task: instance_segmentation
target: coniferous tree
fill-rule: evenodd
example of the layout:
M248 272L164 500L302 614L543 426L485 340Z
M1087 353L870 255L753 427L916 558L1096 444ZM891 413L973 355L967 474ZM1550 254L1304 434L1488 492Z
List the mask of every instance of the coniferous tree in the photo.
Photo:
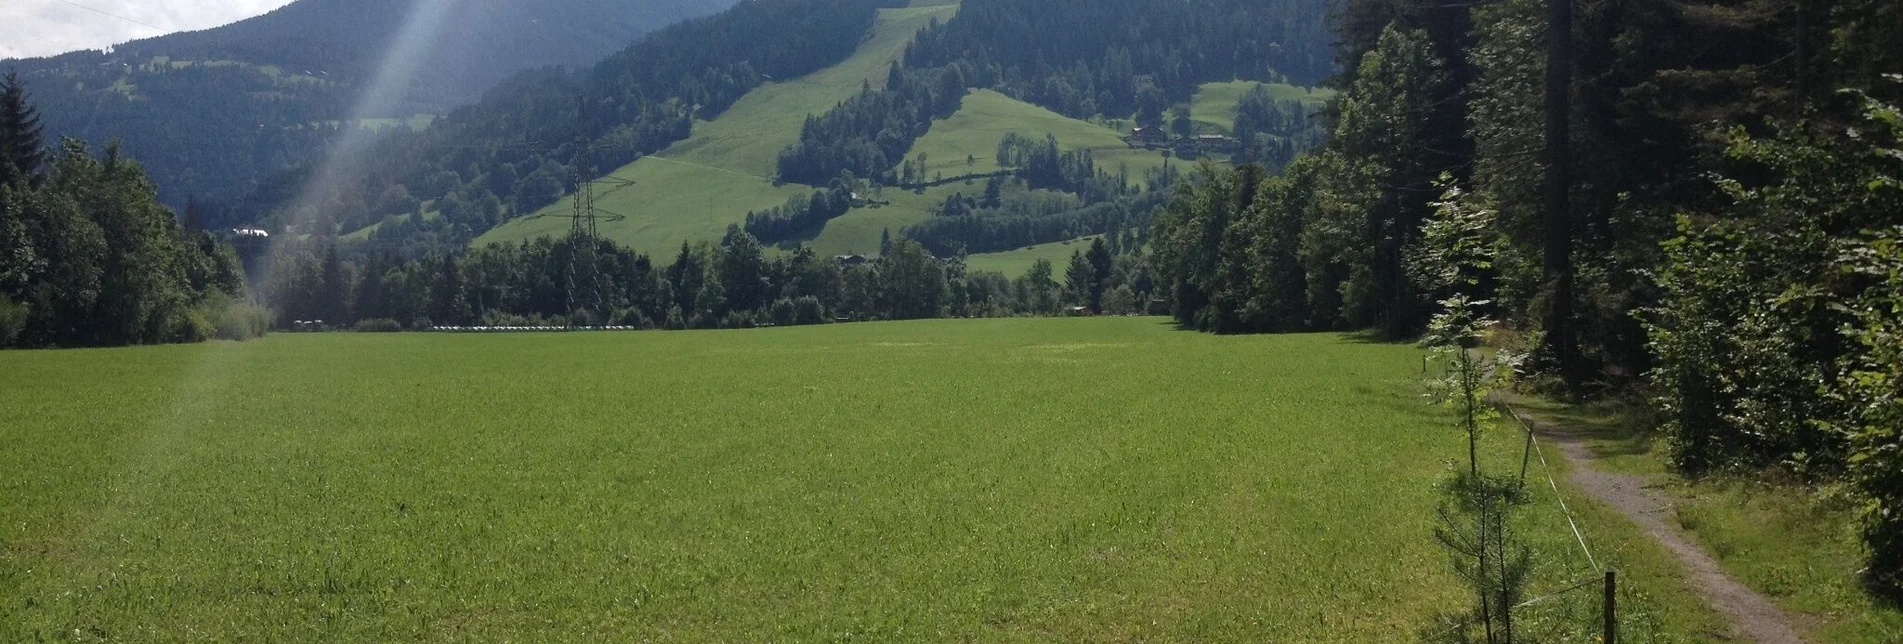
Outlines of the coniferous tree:
M1096 313L1103 313L1103 297L1112 277L1113 259L1102 237L1096 237L1083 257L1089 265L1090 277L1086 306Z
M38 115L28 100L24 87L15 72L10 71L0 78L0 185L35 178L46 158L46 151Z
M1065 275L1066 281L1065 285L1067 298L1072 305L1091 307L1091 293L1095 279L1091 265L1081 250L1074 250L1069 261Z

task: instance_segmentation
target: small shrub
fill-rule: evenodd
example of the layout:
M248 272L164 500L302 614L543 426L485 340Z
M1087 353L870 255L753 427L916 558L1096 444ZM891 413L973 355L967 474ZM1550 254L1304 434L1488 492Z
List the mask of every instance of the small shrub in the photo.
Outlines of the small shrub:
M244 341L262 337L267 334L276 314L272 309L253 305L222 296L214 296L199 305L195 310L213 325L210 338L223 340Z
M410 323L409 330L419 332L434 330L434 325L431 319L426 316L419 316Z
M813 325L826 323L828 319L824 306L816 296L803 296L793 301L793 324L800 325Z
M214 337L216 332L216 326L203 310L195 308L180 310L172 320L173 327L171 341L185 343L196 343L208 341Z
M753 311L730 311L724 318L720 320L720 328L727 329L741 329L752 328L757 325L757 320Z
M358 321L353 329L357 332L366 333L395 333L403 330L402 325L394 319L384 318L373 318Z
M30 305L23 303L17 303L4 297L0 297L0 348L13 347L25 330L30 312Z
M794 304L791 299L781 298L773 302L768 309L767 318L774 326L790 326L794 324L795 314Z
M609 319L610 325L632 327L646 329L652 328L653 324L641 310L633 308L616 310Z

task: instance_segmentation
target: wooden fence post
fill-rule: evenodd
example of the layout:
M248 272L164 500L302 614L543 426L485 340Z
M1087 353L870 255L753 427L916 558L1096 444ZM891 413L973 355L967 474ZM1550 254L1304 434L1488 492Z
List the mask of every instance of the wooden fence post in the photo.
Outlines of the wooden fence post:
M1604 644L1616 644L1617 634L1616 607L1616 572L1609 570L1605 573L1604 592Z

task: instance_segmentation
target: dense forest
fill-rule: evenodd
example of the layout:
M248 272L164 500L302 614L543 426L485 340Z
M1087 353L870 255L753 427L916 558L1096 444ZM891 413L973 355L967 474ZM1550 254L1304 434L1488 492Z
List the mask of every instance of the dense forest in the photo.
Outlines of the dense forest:
M1127 255L1114 260L1100 240L1094 248L1095 262L1062 273L1045 261L1020 278L966 270L962 256L942 260L912 240L895 239L883 255L861 263L817 256L806 248L771 256L760 242L735 225L719 242L684 246L664 263L605 241L574 237L492 245L457 253L405 259L386 253L349 258L334 245L309 242L282 245L273 253L261 291L275 305L281 327L300 321L322 321L326 327L374 331L434 328L438 326L625 326L649 329L706 329L945 317L987 317L1058 314L1070 306L1117 314L1140 312L1153 284L1144 267ZM595 281L578 284L571 269L584 252L599 269Z
M43 129L18 77L10 73L0 80L0 347L91 346L196 341L217 337L243 339L262 334L270 322L268 312L245 303L246 281L235 251L203 230L182 225L172 212L156 202L156 190L141 168L112 145L99 157L71 138L50 152L42 139Z
M81 51L48 58L6 61L0 65L19 71L37 98L51 140L69 136L97 141L121 140L126 152L145 160L165 202L179 208L189 200L234 203L273 175L321 159L339 137L340 123L360 118L404 119L417 114L440 114L472 101L512 72L554 65L577 66L592 63L654 28L724 9L732 0L675 0L631 2L484 0L451 3L375 0L300 0L267 14L217 28L132 41L106 51ZM400 58L414 73L393 75L394 86L375 88L378 76ZM255 221L256 214L233 212L234 224Z
M1777 468L1810 482L1846 481L1863 493L1870 588L1894 596L1903 593L1903 444L1899 439L1903 296L1903 218L1903 75L1903 11L1894 3L1767 0L1633 4L1595 1L1548 4L1519 0L1473 5L1416 0L1360 0L1338 14L1341 68L1330 143L1275 176L1251 166L1227 172L1209 167L1181 185L1154 223L1152 266L1180 325L1222 333L1370 327L1397 338L1413 336L1446 307L1472 302L1510 346L1530 352L1525 379L1559 393L1634 392L1657 410L1679 467L1692 474Z

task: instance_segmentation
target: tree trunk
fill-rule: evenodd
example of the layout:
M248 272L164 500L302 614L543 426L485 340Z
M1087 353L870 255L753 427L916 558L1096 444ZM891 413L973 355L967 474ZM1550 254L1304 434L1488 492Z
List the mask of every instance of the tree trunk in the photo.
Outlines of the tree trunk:
M1545 74L1544 214L1545 244L1543 269L1548 298L1544 319L1546 352L1568 384L1575 384L1578 376L1577 340L1574 325L1574 270L1571 257L1573 241L1570 193L1572 183L1570 129L1572 70L1572 0L1549 0L1548 58Z
M1795 5L1794 70L1796 95L1792 105L1800 118L1810 100L1812 92L1811 61L1813 55L1811 51L1811 24L1812 20L1810 0L1796 0Z

